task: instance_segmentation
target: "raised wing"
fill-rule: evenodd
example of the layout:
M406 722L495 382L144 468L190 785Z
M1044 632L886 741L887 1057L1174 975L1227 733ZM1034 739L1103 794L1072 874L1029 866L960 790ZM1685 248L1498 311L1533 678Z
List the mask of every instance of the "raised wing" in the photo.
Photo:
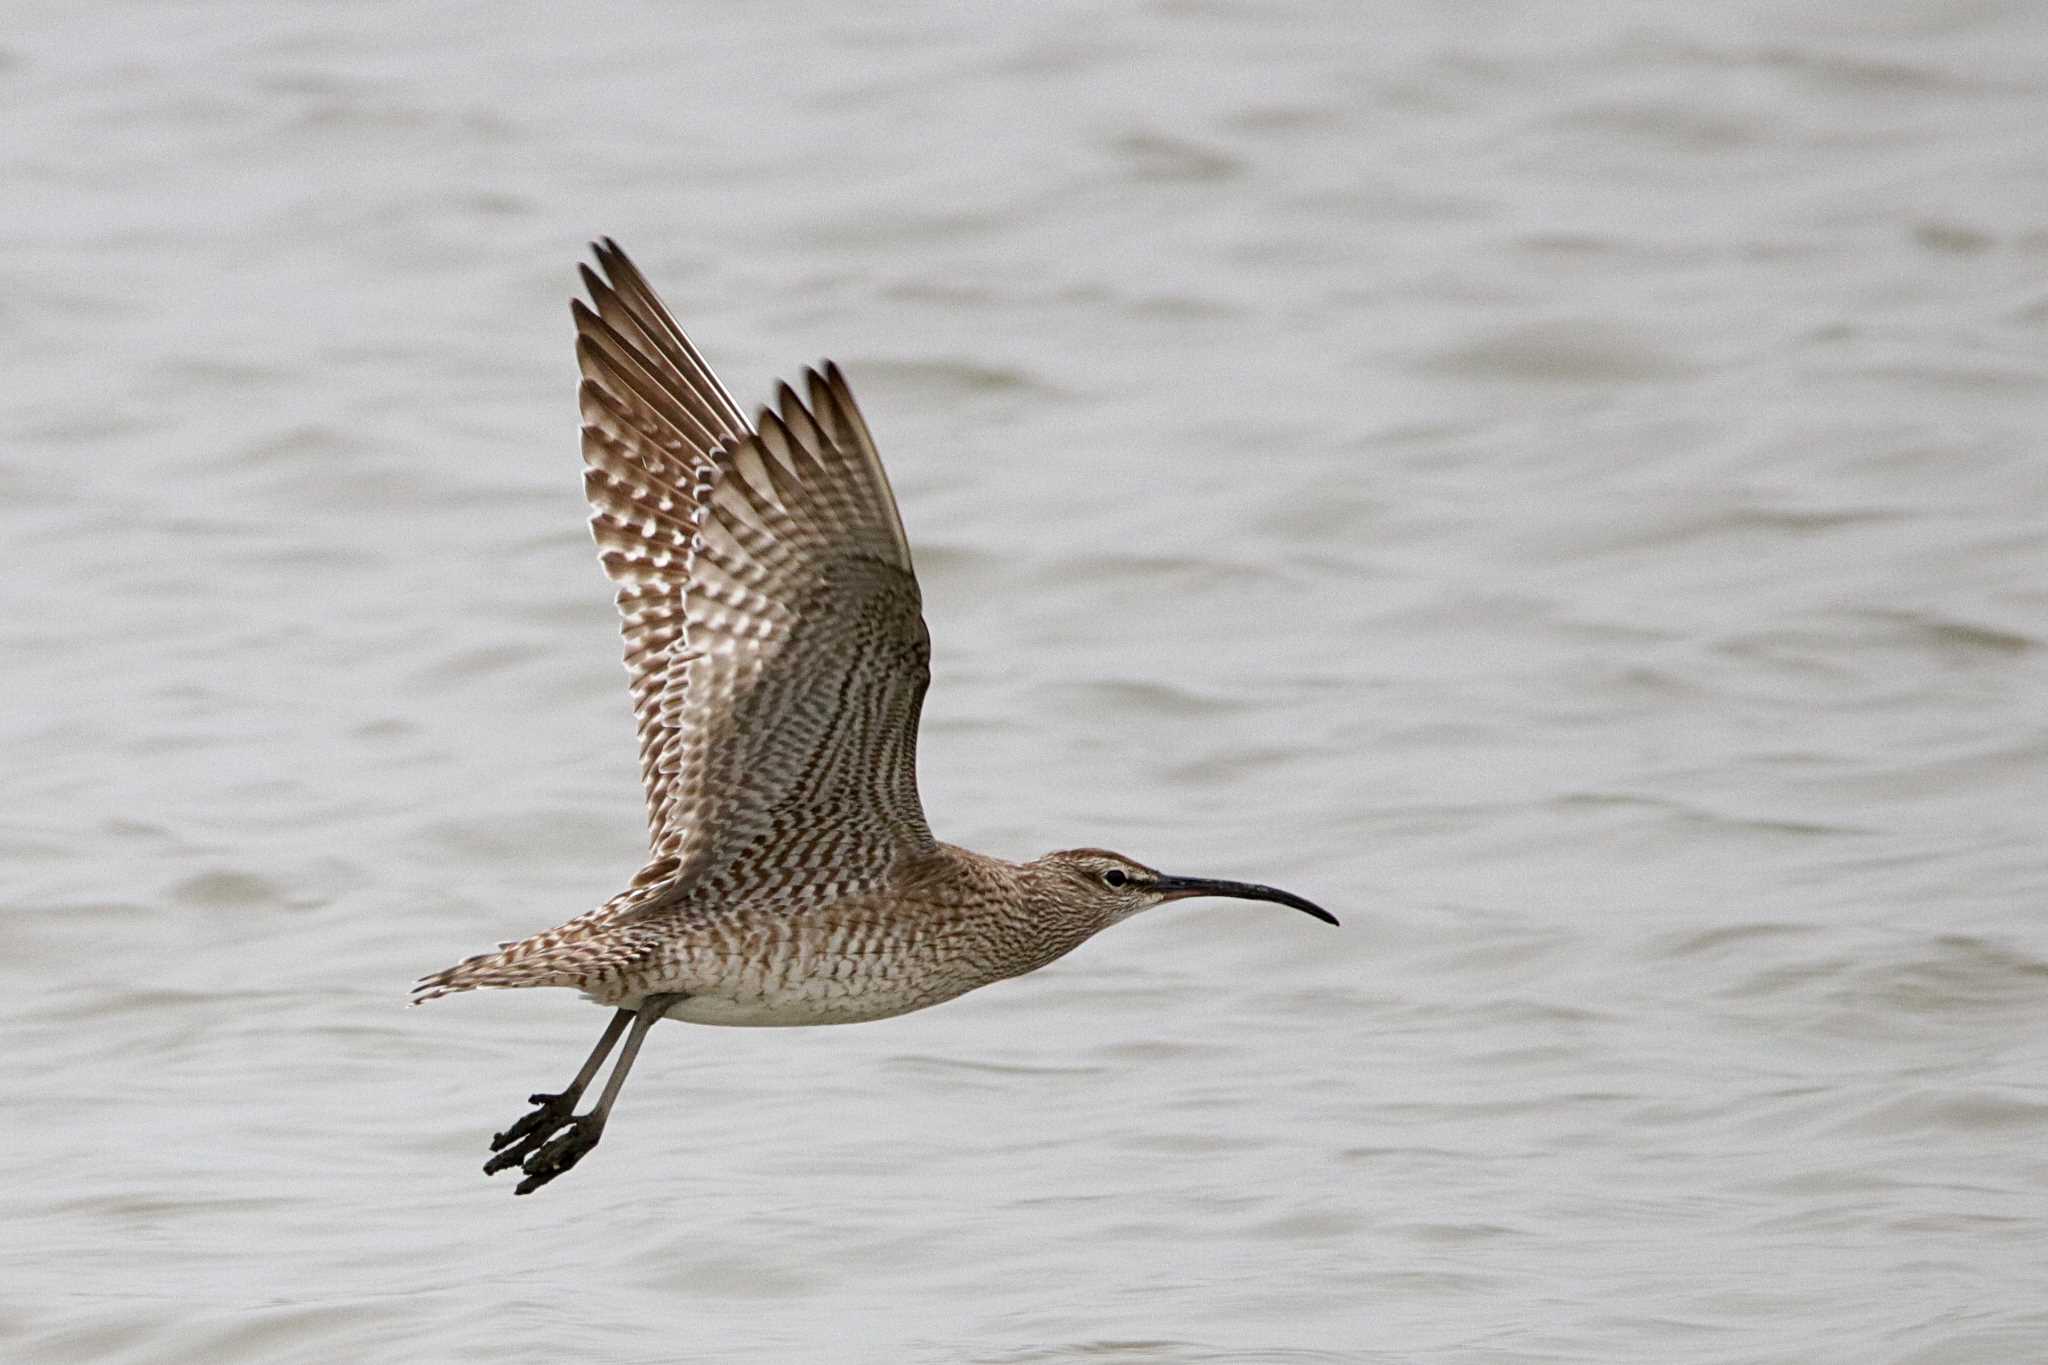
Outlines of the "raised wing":
M929 644L906 536L869 432L836 365L807 373L808 403L785 384L751 427L626 256L607 240L596 251L608 280L583 272L595 310L576 304L587 490L601 562L618 589L655 859L639 880L797 885L829 880L852 888L933 844L915 788L915 735L928 676Z

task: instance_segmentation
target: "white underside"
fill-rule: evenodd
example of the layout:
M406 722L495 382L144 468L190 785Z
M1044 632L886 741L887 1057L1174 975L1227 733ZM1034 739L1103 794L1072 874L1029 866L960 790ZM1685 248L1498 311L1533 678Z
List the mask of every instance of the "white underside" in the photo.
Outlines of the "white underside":
M670 1008L663 1018L698 1024L740 1027L793 1027L863 1022L893 1017L945 1001L958 993L934 995L928 991L914 995L890 991L874 991L852 996L786 992L740 997L709 993L689 996ZM630 1009L640 1009L646 996L601 1000L585 995L598 1003Z

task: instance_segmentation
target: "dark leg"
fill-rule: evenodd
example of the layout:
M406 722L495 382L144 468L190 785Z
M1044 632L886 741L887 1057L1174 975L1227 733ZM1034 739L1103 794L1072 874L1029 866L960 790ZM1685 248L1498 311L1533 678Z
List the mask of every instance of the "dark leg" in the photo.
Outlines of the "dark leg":
M595 1108L590 1113L570 1119L565 1130L523 1160L525 1178L517 1187L514 1194L527 1195L572 1168L597 1144L622 1085L636 1058L648 1029L685 997L678 995L649 996L634 1016L629 1034Z
M599 1041L570 1085L560 1094L533 1094L528 1100L538 1108L517 1121L511 1128L494 1136L490 1145L495 1154L482 1169L488 1175L518 1165L556 1131L572 1121L574 1107L631 1020L633 1011L621 1009L616 1011Z

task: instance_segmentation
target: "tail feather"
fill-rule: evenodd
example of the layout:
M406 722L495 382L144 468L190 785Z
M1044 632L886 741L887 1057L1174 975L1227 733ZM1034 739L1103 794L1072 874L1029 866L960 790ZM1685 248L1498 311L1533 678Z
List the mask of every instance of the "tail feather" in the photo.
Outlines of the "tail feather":
M612 923L599 924L579 920L522 940L500 944L496 951L474 955L445 969L419 979L412 987L410 1004L416 1005L448 995L471 990L558 986L599 993L609 986L616 986L633 971L650 966L662 940L646 929Z

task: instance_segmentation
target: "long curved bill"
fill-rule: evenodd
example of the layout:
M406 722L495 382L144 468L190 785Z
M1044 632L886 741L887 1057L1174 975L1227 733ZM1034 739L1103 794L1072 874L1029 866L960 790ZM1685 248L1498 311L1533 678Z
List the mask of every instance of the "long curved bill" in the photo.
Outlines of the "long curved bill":
M1331 925L1340 924L1335 916L1311 902L1294 894L1266 885L1214 879L1161 876L1152 883L1152 889L1168 900L1207 896L1271 902L1293 908Z

